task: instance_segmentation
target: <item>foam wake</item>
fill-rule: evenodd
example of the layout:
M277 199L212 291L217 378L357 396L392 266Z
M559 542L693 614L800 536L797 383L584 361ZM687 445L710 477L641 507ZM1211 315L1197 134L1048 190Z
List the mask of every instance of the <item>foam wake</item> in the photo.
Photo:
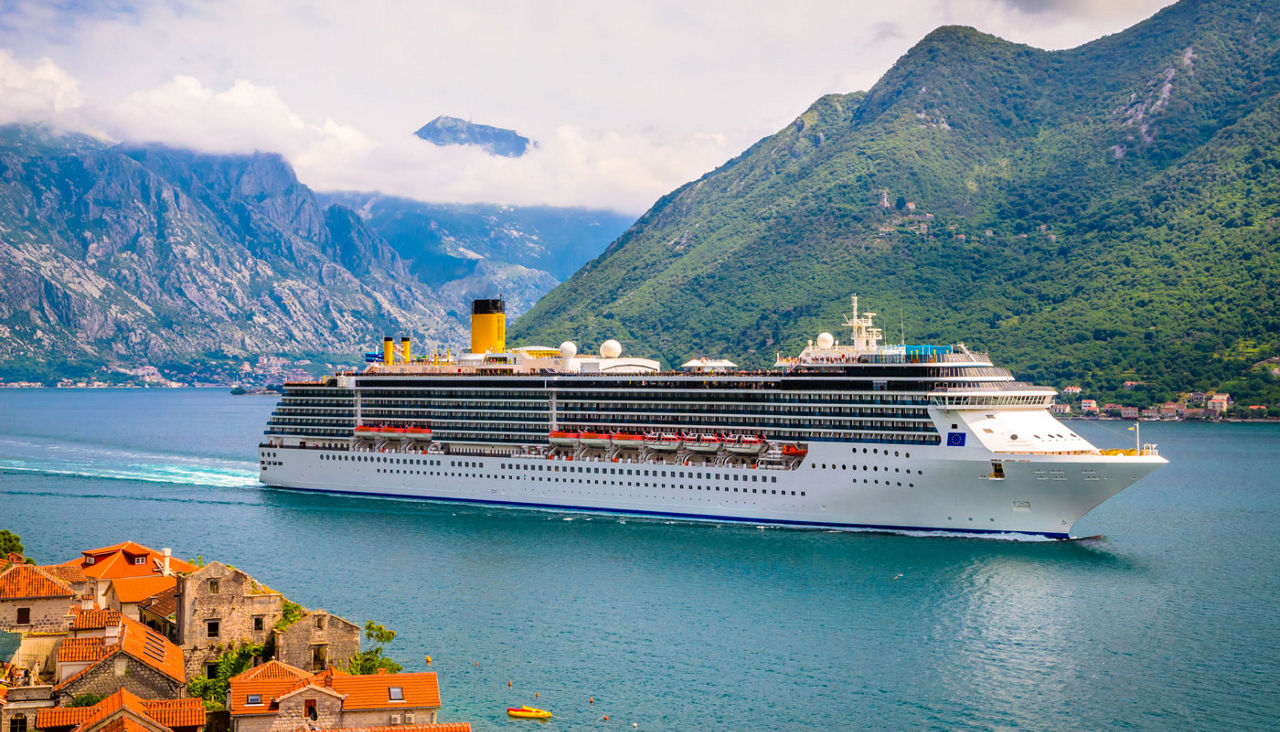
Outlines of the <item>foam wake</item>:
M257 467L255 463L194 456L135 451L91 445L45 441L33 438L0 437L0 472L57 475L109 480L119 480L216 487L238 487L257 484Z

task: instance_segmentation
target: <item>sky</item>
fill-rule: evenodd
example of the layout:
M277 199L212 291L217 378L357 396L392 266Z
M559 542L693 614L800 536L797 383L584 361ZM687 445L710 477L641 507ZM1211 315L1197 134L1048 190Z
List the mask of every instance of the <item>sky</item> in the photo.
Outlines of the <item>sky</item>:
M318 190L376 191L428 201L595 207L638 214L667 192L705 173L788 124L821 95L869 89L915 42L940 25L967 25L1012 41L1063 50L1124 29L1171 3L1167 0L617 0L296 2L292 0L217 0L205 2L130 0L0 0L0 122L40 122L116 141L155 142L215 153L277 152L293 165L301 181ZM439 147L413 137L412 132L440 114L515 130L539 142L536 150L520 159L493 157L474 147Z

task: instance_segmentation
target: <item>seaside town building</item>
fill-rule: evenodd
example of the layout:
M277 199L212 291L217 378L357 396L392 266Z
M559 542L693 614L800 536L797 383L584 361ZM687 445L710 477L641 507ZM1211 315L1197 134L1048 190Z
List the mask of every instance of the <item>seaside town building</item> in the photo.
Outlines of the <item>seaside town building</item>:
M76 594L71 586L40 568L20 561L13 563L0 573L0 630L12 632L32 633L65 631L69 618L69 607Z
M107 596L114 582L124 579L155 577L169 577L178 572L189 572L197 569L194 565L172 556L168 548L160 552L128 540L116 545L83 551L80 559L65 563L66 571L80 571L87 579L86 591L99 608L108 606ZM131 588L124 591L127 596L135 596L138 592Z
M283 596L258 582L244 571L213 561L178 579L176 597L176 640L186 659L186 671L189 676L205 675L226 648L246 644L265 645L272 636L273 627L283 616Z
M317 610L309 613L287 627L274 631L274 658L288 665L312 672L318 672L335 665L343 665L359 652L361 633L360 627L340 617L332 615L324 610Z
M120 617L119 625L104 627L102 636L88 635L64 639L60 644L57 659L57 683L53 689L55 699L63 706L84 693L111 694L123 688L145 699L168 699L182 696L186 688L186 678L181 650L166 638L143 624L126 617Z
M407 725L435 724L441 706L436 674L432 672L363 675L354 676L332 668L314 674L278 661L271 661L231 678L228 702L232 732L292 732L299 729L321 730L392 727L400 731Z
M1095 399L1081 399L1081 410L1083 414L1096 416L1098 413L1098 406Z
M93 732L104 729L118 732L202 732L206 726L207 714L200 698L145 700L122 688L92 706L43 708L37 712L34 728L40 732ZM121 727L112 724L118 720L122 721Z

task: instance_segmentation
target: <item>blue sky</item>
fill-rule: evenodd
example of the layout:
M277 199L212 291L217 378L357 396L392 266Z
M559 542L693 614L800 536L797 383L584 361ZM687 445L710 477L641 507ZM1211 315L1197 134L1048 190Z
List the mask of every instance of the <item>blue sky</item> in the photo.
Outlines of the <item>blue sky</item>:
M205 2L30 2L0 1L0 121L43 121L116 140L155 141L216 152L273 151L287 156L304 182L318 189L378 190L428 200L595 206L638 213L667 191L702 174L788 123L821 94L867 89L914 43L938 25L961 24L1042 48L1069 48L1134 24L1169 3L1165 0L900 0L894 2L660 1L313 2L232 0ZM539 141L538 152L518 160L491 158L472 148L437 148L412 137L411 132L441 113L514 129Z

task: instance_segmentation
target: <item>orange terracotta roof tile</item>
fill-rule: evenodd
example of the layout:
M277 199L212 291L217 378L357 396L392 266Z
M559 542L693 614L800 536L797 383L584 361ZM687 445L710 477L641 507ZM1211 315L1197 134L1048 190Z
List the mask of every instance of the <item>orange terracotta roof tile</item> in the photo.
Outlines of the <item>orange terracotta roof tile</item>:
M147 610L151 613L164 618L169 618L176 615L178 606L176 585L172 589L166 590L156 594L138 603L138 607Z
M77 608L73 608L73 618L70 626L72 630L104 629L108 627L119 625L121 616L118 611L110 608L104 609L84 610Z
M332 679L332 689L347 696L343 703L343 710L430 707L437 708L441 705L436 672L417 672L410 673L363 675L335 675ZM399 687L404 701L392 701L390 691L391 687Z
M6 703L8 691L8 687L0 683L0 705Z
M122 689L93 706L85 707L59 707L38 709L35 728L42 730L70 727L91 726L122 710L129 710L136 714L144 714L159 724L170 728L203 726L206 722L206 714L201 698L188 698L164 700L142 700L126 690Z
M40 730L64 727L73 727L79 725L93 713L93 707L55 707L38 709L35 727Z
M124 715L120 715L109 720L97 727L86 725L82 725L81 729L85 732L154 732L149 728L135 719Z
M168 727L185 727L202 726L206 724L207 713L200 698L183 698L167 700L144 700L142 703L147 715L159 723Z
M471 724L464 722L456 722L452 723L414 724L392 726L370 727L340 728L323 730L323 732L471 732Z
M74 593L66 583L47 574L33 565L15 564L0 574L0 599L25 599L74 597Z
M89 550L82 552L82 559L77 563L86 576L95 578L116 579L128 577L138 577L161 574L164 557L162 553L143 545L130 541L112 546ZM170 570L176 572L190 572L197 568L193 565L175 557L170 557Z
M163 592L174 590L177 584L177 577L172 575L167 576L159 575L149 575L140 577L123 577L112 581L112 589L121 603L136 603Z
M124 652L181 683L186 682L184 661L181 650L166 638L141 623L126 617L122 617L122 626L121 646Z
M117 648L117 646L106 646L103 637L85 637L83 638L65 638L60 642L57 657L57 663L71 663L96 662Z
M78 561L73 561L61 564L53 565L42 565L38 567L48 574L70 584L84 583L87 579L80 566Z

